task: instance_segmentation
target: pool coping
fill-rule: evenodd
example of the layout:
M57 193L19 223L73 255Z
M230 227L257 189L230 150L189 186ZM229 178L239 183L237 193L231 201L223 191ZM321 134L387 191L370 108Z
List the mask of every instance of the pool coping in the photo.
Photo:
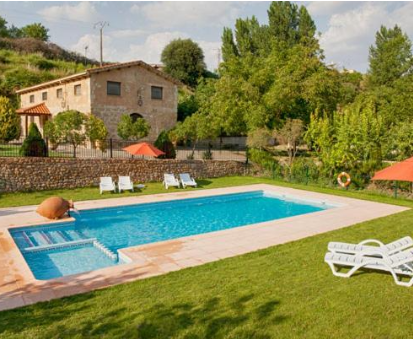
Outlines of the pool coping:
M44 281L36 280L10 234L9 229L55 223L70 222L73 218L56 221L45 220L35 213L35 206L0 209L0 216L7 216L0 219L0 310L10 309L38 302L86 292L118 284L163 274L173 271L195 266L246 253L352 225L369 220L407 210L410 208L386 204L265 184L256 184L243 186L169 193L77 202L76 207L80 210L86 210L144 203L150 203L246 192L260 190L312 201L324 201L336 206L332 209L218 231L121 249L119 255L132 259L130 263ZM7 211L11 209L15 212L8 216Z

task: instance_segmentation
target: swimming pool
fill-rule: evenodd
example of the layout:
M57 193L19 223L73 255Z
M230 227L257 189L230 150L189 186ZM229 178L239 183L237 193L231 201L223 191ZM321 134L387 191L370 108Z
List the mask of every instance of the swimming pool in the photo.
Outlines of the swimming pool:
M99 269L124 263L127 259L118 258L119 249L188 236L201 234L300 215L328 209L333 206L320 202L306 201L290 197L280 196L270 192L260 190L251 192L158 202L89 210L83 210L78 214L74 213L75 222L62 223L32 227L12 228L10 232L36 279L43 280Z

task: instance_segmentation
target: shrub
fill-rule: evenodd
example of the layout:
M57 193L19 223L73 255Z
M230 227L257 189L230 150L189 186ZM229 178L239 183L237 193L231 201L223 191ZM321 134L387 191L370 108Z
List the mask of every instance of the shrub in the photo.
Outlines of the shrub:
M108 131L102 119L99 118L93 115L90 115L86 120L86 134L90 141L93 142L98 141L102 141L106 139L108 135Z
M47 147L45 142L41 135L40 131L35 123L31 123L29 128L29 132L22 145L20 149L20 155L28 157L47 157Z
M272 170L274 166L277 162L276 161L270 153L264 150L262 150L251 148L252 149L248 149L248 158L254 163L255 163L261 167L265 170Z
M213 155L210 149L207 150L202 153L202 159L205 160L211 160L213 159Z
M149 134L150 126L143 118L139 118L134 121L128 114L122 115L117 127L118 136L124 140L133 139L140 139L145 137Z
M16 113L9 99L5 97L0 97L0 140L8 142L9 141L19 138L21 130L21 122L20 118Z
M157 148L166 153L165 154L165 155L160 156L159 158L171 159L175 159L176 157L176 153L175 148L173 144L170 139L168 132L164 130L159 135L157 139L154 144Z

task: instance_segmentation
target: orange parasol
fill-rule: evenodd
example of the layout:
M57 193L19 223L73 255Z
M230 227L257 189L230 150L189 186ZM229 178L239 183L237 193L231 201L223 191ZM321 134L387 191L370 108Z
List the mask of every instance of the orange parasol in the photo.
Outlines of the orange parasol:
M377 172L375 174L371 180L385 180L406 181L413 182L413 157L406 160L395 164Z
M123 150L128 152L133 155L141 155L146 156L157 157L165 154L164 152L158 149L149 143L143 142L142 143L134 144L127 147L123 148Z

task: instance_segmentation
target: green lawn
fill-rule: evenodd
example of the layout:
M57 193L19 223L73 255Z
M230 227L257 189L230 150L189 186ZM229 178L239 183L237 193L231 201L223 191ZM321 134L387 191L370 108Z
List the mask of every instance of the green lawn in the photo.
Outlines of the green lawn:
M378 273L365 273L346 279L334 277L323 260L327 244L331 239L354 242L373 237L387 242L406 235L412 235L413 209L405 212L335 231L217 262L102 290L0 313L0 338L86 338L132 338L136 337L181 338L289 338L294 337L319 338L410 338L413 333L413 324L410 317L413 311L413 294L411 289L395 285L390 275ZM413 201L398 200L369 193L359 193L341 190L325 189L295 185L301 188L329 193L406 205L413 207ZM232 177L202 182L204 188L262 182L287 185L263 179ZM5 195L0 200L14 205L34 203L46 197L38 193ZM71 194L73 199L97 198L96 189L83 189L74 191L61 191L63 197ZM144 193L164 192L158 184L150 184Z

